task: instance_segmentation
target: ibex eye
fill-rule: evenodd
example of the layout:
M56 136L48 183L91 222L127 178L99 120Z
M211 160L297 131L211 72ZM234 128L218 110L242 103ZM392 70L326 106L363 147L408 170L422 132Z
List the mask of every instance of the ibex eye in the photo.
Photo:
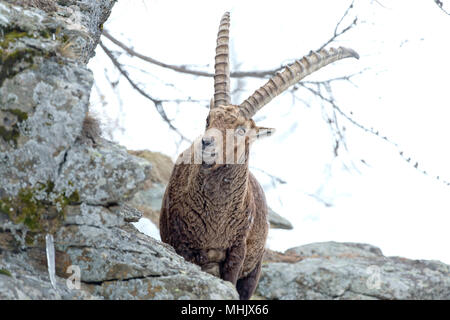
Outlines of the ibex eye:
M245 133L245 129L243 128L238 128L236 131L237 134L241 136L243 136Z

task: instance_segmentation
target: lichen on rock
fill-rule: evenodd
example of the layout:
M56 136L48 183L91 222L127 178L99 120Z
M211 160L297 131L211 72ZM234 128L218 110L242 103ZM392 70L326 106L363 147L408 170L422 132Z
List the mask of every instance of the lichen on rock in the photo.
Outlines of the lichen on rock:
M270 299L302 299L313 300L334 299L338 300L381 299L450 299L450 266L438 261L414 260L398 257L385 257L379 248L368 244L356 243L342 243L330 241L326 242L309 244L287 250L284 255L294 258L288 263L288 259L271 260L263 265L261 277L256 293L259 298Z

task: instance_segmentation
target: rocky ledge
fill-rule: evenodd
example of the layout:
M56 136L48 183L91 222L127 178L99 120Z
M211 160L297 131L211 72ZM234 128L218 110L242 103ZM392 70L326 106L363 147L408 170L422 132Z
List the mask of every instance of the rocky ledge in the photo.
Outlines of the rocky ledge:
M266 262L263 266L261 279L255 295L260 299L337 299L341 300L358 299L450 299L450 266L439 261L421 260L412 260L399 257L385 257L380 249L369 244L351 243L324 242L310 244L290 249L283 253L270 252L266 254Z
M187 262L169 246L143 234L136 230L131 223L142 217L140 212L132 208L124 206L112 206L108 208L82 204L78 206L67 206L66 211L66 218L55 234L56 264L56 288L52 287L47 268L46 248L42 245L27 245L24 249L13 246L16 242L11 232L0 232L0 299L237 299L238 295L231 284L201 271L199 267Z

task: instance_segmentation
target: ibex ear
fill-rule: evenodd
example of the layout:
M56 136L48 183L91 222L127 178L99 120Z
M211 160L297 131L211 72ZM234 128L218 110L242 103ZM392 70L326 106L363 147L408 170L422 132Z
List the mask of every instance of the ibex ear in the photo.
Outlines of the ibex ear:
M274 128L258 127L257 126L256 131L257 133L256 138L259 139L270 136L273 134L274 134L275 130Z
M211 98L210 103L210 109L211 111L214 107L214 100L215 99Z

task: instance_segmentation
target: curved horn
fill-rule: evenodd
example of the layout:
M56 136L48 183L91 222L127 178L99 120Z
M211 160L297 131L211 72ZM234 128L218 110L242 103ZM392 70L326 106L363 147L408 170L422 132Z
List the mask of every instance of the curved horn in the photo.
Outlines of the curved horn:
M323 49L318 52L311 51L308 55L286 67L282 72L279 72L273 77L263 86L257 90L246 100L240 104L241 113L245 118L249 119L254 116L256 112L278 95L285 91L290 86L298 82L308 75L325 66L331 63L345 58L352 57L359 59L359 55L354 50L346 48L340 47L338 49L332 48L328 50Z
M229 38L230 16L230 12L225 12L221 20L218 33L215 60L214 90L214 103L211 107L216 107L222 105L228 105L231 103L230 94L230 81L229 58Z

